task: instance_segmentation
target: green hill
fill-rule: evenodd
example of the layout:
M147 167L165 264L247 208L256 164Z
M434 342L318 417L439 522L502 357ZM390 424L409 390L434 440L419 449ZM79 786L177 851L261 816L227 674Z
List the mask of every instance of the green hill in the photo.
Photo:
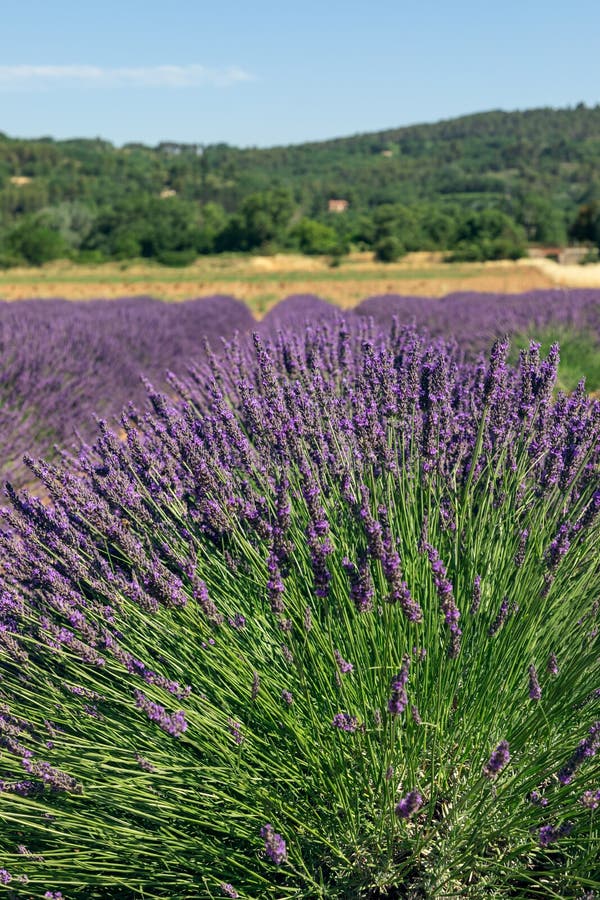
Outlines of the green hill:
M388 243L391 252L422 248L464 249L477 245L485 256L495 255L484 242L503 242L504 249L522 247L525 241L557 244L566 242L569 236L597 243L600 238L600 105L589 109L582 104L572 109L539 109L521 112L492 111L450 120L313 143L266 149L239 149L222 144L215 145L163 143L154 148L132 143L119 148L103 140L14 139L0 133L0 260L26 259L31 262L58 255L110 257L147 256L178 262L196 253L284 246L311 252L342 252L351 244L368 248ZM346 213L327 212L329 199L348 200Z

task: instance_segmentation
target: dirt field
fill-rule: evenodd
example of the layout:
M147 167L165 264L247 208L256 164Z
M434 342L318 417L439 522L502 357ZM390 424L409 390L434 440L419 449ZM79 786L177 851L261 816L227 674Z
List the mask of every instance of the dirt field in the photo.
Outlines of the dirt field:
M95 266L81 266L65 261L57 261L37 269L25 268L0 271L0 298L10 300L34 297L63 297L69 299L111 298L145 294L172 301L213 294L230 294L246 302L257 316L289 294L311 293L344 307L352 306L365 297L385 293L396 293L423 296L441 296L458 290L513 293L551 287L600 287L600 264L588 266L561 266L551 261L529 259L512 262L507 261L478 264L449 264L442 261L441 254L414 253L395 264L375 263L371 254L354 254L344 259L339 267L331 268L324 259L290 255L277 255L269 257L205 257L186 268L176 269L150 264L109 263Z

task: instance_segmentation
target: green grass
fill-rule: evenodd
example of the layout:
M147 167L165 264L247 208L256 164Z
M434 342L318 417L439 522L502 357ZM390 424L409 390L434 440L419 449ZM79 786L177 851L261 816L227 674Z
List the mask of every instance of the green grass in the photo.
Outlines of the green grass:
M594 335L561 326L552 326L540 331L517 334L512 340L511 361L517 363L520 349L526 347L531 338L541 343L541 353L546 356L551 345L557 341L560 346L560 363L557 384L559 389L569 392L573 391L581 379L585 378L586 389L590 393L600 391L600 343Z

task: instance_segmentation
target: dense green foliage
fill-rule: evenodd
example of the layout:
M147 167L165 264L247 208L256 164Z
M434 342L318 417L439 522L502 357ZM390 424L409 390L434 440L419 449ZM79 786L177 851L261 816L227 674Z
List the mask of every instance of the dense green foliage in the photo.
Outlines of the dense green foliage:
M456 119L310 144L264 149L237 149L227 145L129 144L119 149L104 140L17 140L0 134L0 265L23 260L34 264L63 255L93 259L145 256L172 263L186 262L198 253L279 248L338 255L351 247L376 250L381 259L414 249L444 249L460 260L511 257L521 254L527 241L559 245L571 239L600 243L600 108L581 105L574 109L544 109L509 113L494 111ZM329 199L347 199L349 208L342 214L328 212Z

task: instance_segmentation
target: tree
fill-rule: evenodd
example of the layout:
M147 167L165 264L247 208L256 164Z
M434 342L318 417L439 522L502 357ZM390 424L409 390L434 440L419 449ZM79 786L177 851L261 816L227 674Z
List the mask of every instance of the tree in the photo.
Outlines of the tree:
M308 255L318 254L329 255L336 254L339 244L338 235L332 227L311 219L303 218L290 229L289 236L293 247Z
M69 249L65 241L59 233L45 226L29 221L25 221L13 229L8 235L6 241L9 250L17 256L21 257L28 263L35 265L41 265L46 262L67 256Z
M397 261L400 257L404 255L406 251L399 239L393 235L388 235L379 239L375 246L375 258L379 261L388 263Z
M593 200L590 203L582 205L579 209L577 216L570 229L570 235L574 240L582 242L590 242L600 247L600 202Z

